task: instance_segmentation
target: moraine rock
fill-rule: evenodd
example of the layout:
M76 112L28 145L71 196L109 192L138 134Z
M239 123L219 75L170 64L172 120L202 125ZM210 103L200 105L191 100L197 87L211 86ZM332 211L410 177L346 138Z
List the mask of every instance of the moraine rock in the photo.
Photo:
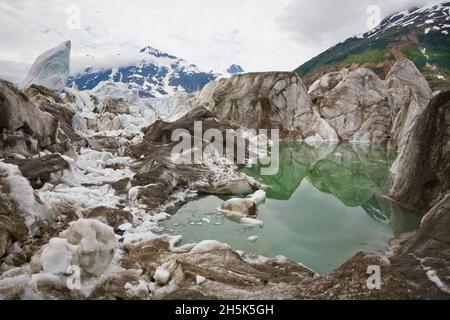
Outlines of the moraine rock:
M174 122L157 121L149 127L144 129L145 136L143 142L127 148L127 155L139 160L133 169L136 173L131 182L132 188L129 193L129 197L142 203L151 209L155 209L167 201L174 190L181 188L187 188L210 194L241 194L246 191L251 192L258 189L258 183L243 174L235 173L232 164L222 166L218 172L207 164L208 159L202 159L201 163L176 163L176 159L172 154L173 149L179 142L171 142L172 134L176 129L184 129L187 141L191 142L194 135L194 121L202 121L201 135L210 128L218 129L223 135L227 129L237 129L237 126L226 123L220 123L215 119L210 111L201 106L192 110L182 117ZM190 155L193 148L192 144L186 151Z
M394 270L394 276L400 279L410 280L403 282L411 288L408 288L410 292L415 292L416 299L444 299L448 300L450 297L450 257L448 247L450 240L450 192L428 212L423 218L420 228L414 236L407 240L396 255L390 259ZM410 279L414 279L413 283Z
M392 67L386 78L387 93L393 117L394 119L402 109L417 108L423 110L430 100L432 95L432 92L424 76L422 75L413 62L405 58L402 58ZM411 103L416 103L418 106L412 106Z
M92 219L96 219L114 228L115 231L117 231L119 226L125 223L130 223L134 220L132 214L128 211L123 210L115 208L102 206L91 209L85 214L86 218Z
M43 111L47 112L59 121L59 128L61 129L58 134L58 140L60 141L57 146L57 148L52 151L70 155L76 158L76 153L72 145L78 148L83 147L86 145L85 139L76 133L72 125L76 109L69 103L60 98L60 97L56 92L39 85L32 84L27 88L22 91L34 105L38 107Z
M400 59L393 67L386 77L386 81L388 97L391 107L392 114L394 121L392 129L391 138L389 142L390 147L398 152L400 156L399 159L403 153L410 135L419 117L425 110L432 97L432 92L426 80L413 63L407 59ZM396 162L393 166L392 170L394 173L398 171L399 162Z
M381 144L389 142L389 134L391 123L391 113L386 94L384 83L379 79L375 73L365 68L361 68L351 72L346 76L336 85L337 80L346 72L339 75L336 73L326 75L313 87L313 94L315 101L315 109L326 122L334 129L341 140L345 142L363 142ZM327 91L326 88L333 88Z
M220 79L209 84L202 90L197 99L196 104L207 107L219 121L229 121L241 126L252 129L280 129L282 137L303 137L313 121L314 116L311 107L311 101L301 80L296 74L289 72L265 72L263 73L250 73L239 75L226 79Z
M24 240L28 233L28 229L21 211L16 202L12 198L10 194L11 188L8 177L9 175L6 170L0 169L0 259L7 253L10 246L16 241L20 241Z
M26 88L32 84L40 85L52 90L60 91L66 86L69 75L71 42L67 41L58 46L47 51L42 54L35 60L22 84L22 88Z
M123 98L119 98L109 97L105 99L104 106L104 111L109 112L115 114L125 114L129 113L129 106Z
M16 214L11 212L4 212L4 204L2 204L0 210L3 210L0 213L0 258L4 256L8 251L9 247L16 241L23 241L26 237L28 233L28 229L24 222L22 218Z
M90 148L97 151L103 151L110 152L113 154L123 155L126 148L130 145L129 141L126 138L118 137L107 136L100 134L89 136L85 138L89 147Z
M64 170L69 169L69 163L58 154L51 154L53 155L48 155L41 158L25 159L8 159L3 162L17 165L23 176L29 180L32 187L38 189L42 187L45 183L50 181L50 180L55 174L62 173Z
M390 198L412 210L427 210L436 204L444 195L450 191L450 149L450 91L444 91L434 97L428 105L417 117L412 127L406 132L407 136L401 138L406 142L402 152L398 156L395 163L396 168L392 187L389 194Z
M155 123L148 127L143 129L146 141L152 141L166 144L172 142L172 133L178 129L184 129L188 131L190 135L194 136L194 122L201 122L202 126L201 135L208 129L218 129L224 131L227 129L236 129L239 127L222 121L221 124L207 108L199 107L190 111L182 117L173 122L158 120Z
M348 75L349 71L348 69L344 69L336 72L331 72L326 74L312 84L308 89L308 93L313 100L317 98L325 95L327 91L334 89L344 78L344 77Z
M58 133L59 125L58 120L48 113L43 111L31 103L27 97L16 89L12 83L6 81L0 80L0 113L2 116L0 119L0 128L1 132L0 147L2 154L10 153L17 153L23 155L31 155L48 148L58 143Z

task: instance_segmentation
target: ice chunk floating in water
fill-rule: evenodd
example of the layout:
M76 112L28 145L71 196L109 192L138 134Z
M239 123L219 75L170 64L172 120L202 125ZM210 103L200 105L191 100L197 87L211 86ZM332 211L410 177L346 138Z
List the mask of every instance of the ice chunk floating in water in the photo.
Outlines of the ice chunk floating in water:
M258 206L258 220L264 222L263 226L243 224L215 211L228 199L211 196L201 198L186 204L177 210L170 220L164 221L164 232L183 235L183 243L199 242L208 238L230 244L234 249L245 251L248 257L266 256L273 257L281 255L301 263L322 274L332 271L359 251L374 252L386 250L389 242L398 232L414 226L405 222L408 218L396 212L386 213L377 198L384 190L389 177L389 168L394 156L383 147L359 144L336 144L324 143L313 146L303 143L286 143L280 145L280 170L275 176L261 176L258 166L244 170L268 187L266 201ZM263 192L254 195L263 200Z

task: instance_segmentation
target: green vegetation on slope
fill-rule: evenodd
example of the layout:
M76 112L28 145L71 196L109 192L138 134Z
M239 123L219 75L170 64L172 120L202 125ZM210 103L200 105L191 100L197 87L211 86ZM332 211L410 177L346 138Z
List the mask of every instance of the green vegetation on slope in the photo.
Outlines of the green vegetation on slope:
M450 89L450 38L448 34L450 22L447 22L448 14L446 10L450 10L450 1L433 9L412 11L404 17L410 22L396 25L396 20L403 18L394 14L383 21L381 31L375 34L366 34L362 37L352 37L327 50L305 63L295 70L304 80L305 84L309 85L324 73L334 71L354 65L359 66L366 66L370 68L383 78L397 58L404 56L414 62L420 71L424 73L433 90L444 89Z
M401 49L402 54L403 53L405 57L414 62L416 66L419 70L423 72L426 65L427 61L424 55L421 50L417 47L409 46L411 47L405 47Z

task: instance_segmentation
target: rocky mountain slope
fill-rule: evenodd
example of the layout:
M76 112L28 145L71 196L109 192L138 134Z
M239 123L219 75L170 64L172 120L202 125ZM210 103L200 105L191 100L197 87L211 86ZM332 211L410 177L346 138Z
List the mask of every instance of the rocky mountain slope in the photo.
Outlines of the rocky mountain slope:
M295 70L303 79L307 87L325 73L346 68L353 70L360 67L370 68L383 80L397 59L405 57L413 61L421 72L425 75L433 90L450 88L450 39L449 35L450 29L450 1L439 5L416 8L393 14L383 20L379 26L368 32L350 38L332 47L304 64Z
M97 86L100 82L109 80L122 83L127 84L129 89L137 89L141 97L159 97L167 95L172 95L177 92L183 92L190 93L201 90L206 84L221 76L228 76L244 72L240 66L234 64L219 73L212 71L201 71L198 66L191 64L184 60L154 48L147 46L136 55L134 64L122 66L112 66L109 68L96 69L89 67L83 72L78 74L72 75L69 79L68 85L71 86L74 82L80 90L90 90Z

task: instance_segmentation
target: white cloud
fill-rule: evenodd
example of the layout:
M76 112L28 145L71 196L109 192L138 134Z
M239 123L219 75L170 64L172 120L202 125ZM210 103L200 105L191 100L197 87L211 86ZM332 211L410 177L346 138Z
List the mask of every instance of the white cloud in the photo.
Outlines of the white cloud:
M48 0L44 1L28 0L0 0L0 61L0 77L13 74L16 78L24 77L24 65L30 65L40 53L66 40L72 40L72 67L77 70L84 69L93 61L85 56L89 54L105 65L112 61L128 59L144 46L149 45L178 56L207 69L212 69L218 65L240 64L248 71L279 70L291 70L321 51L350 35L361 31L365 8L370 3L381 3L381 0L336 0L332 1L316 0L189 0ZM71 17L66 10L73 5L80 6L80 30L69 28L68 22ZM417 0L399 0L386 6L387 11L404 7L417 2Z
M298 0L291 3L278 19L278 21L285 31L289 33L292 39L304 47L310 48L316 55L339 42L344 40L356 34L369 31L367 20L373 16L373 11L367 9L372 6L379 7L381 20L393 13L417 6L442 2L438 0L397 0L393 1L379 0L316 0L312 1L308 0Z

